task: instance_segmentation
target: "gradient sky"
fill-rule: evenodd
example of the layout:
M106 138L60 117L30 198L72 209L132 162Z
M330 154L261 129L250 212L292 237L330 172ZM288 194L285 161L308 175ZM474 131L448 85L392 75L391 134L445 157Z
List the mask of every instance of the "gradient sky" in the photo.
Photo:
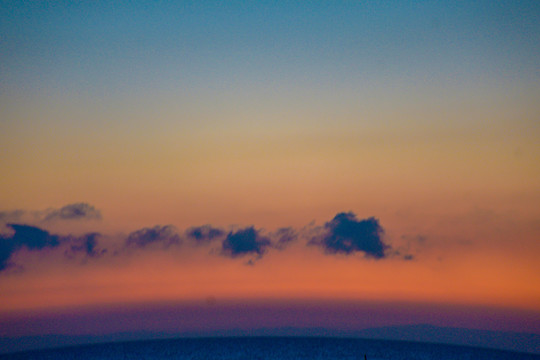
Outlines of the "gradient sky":
M275 309L290 301L327 302L337 301L384 304L373 321L359 321L358 327L415 322L393 314L398 303L437 309L436 324L540 332L540 4L536 1L382 2L220 2L216 1L18 2L1 1L0 6L0 242L0 313L5 317L24 312L179 302L262 301ZM487 323L463 311L457 321L444 310L453 307L500 309L497 323ZM204 225L218 232L214 238L190 236L190 229ZM330 314L319 326L343 324ZM27 334L5 325L0 335ZM333 239L351 245L346 251L328 243ZM371 218L381 230L366 236ZM281 326L297 321L284 311ZM263 318L252 327L272 326ZM502 315L523 310L530 316ZM372 245L383 246L384 253L376 253ZM48 232L35 239L37 228Z

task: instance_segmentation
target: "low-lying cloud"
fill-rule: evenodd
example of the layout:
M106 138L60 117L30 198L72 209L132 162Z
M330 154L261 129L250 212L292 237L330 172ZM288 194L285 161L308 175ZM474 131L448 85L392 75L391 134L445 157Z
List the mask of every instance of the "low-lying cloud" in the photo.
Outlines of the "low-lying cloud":
M187 237L191 239L196 243L200 245L208 244L224 236L227 233L223 230L209 225L202 225L204 226L193 227L189 228L185 233Z
M100 211L93 206L89 204L81 202L67 205L59 209L54 209L47 211L43 221L66 220L88 220L93 219L98 220L102 218Z
M129 234L125 241L126 247L139 248L144 248L153 244L157 244L163 247L168 247L172 245L180 245L183 241L173 226L169 225L162 226L158 225L150 228L144 228L133 232Z
M38 224L45 225L51 223L63 221L67 221L71 222L76 221L101 220L102 216L101 211L94 207L94 206L84 202L80 202L78 203L68 204L58 209L52 208L44 210L24 210L20 209L9 211L0 211L0 225L19 223L38 225Z
M7 224L7 226L13 233L0 235L0 272L17 265L12 262L12 258L15 253L24 248L30 251L38 251L57 248L63 245L67 245L68 249L64 252L67 257L73 257L78 254L81 253L88 257L98 257L104 254L107 250L98 248L98 239L101 235L97 233L86 234L79 237L71 236L64 236L51 234L47 231L34 226L19 224Z
M226 256L234 258L250 254L255 255L259 258L263 256L267 249L272 244L269 238L261 235L261 233L253 227L247 227L247 228L235 231L236 232L230 232L222 243L222 248L221 253Z
M173 225L158 225L137 230L119 238L108 238L98 233L88 233L80 236L51 234L47 231L38 227L24 224L6 224L9 234L0 235L0 273L13 265L12 257L19 250L25 248L31 251L60 248L68 259L81 258L88 260L110 255L112 261L119 256L129 256L135 250L141 252L151 249L155 251L163 251L174 246L177 251L204 251L230 259L245 258L250 265L272 251L285 251L293 243L320 247L327 256L361 254L364 258L382 259L391 257L409 260L413 258L408 251L393 248L383 239L384 231L377 218L371 217L359 220L353 212L342 212L322 226L309 226L299 229L284 227L270 232L250 226L238 229L226 230L208 224L189 228L180 234ZM49 219L55 218L62 219L96 217L99 212L94 207L81 203L66 206L49 214ZM0 214L6 219L20 216L19 212ZM184 245L195 244L195 248Z
M89 233L91 234L86 234L80 237L68 237L71 244L68 250L66 250L65 255L69 257L74 257L80 254L92 258L97 258L102 256L107 253L107 249L99 248L98 243L101 234L97 233Z
M275 232L270 235L274 240L274 247L280 250L283 250L298 239L299 235L297 231L289 226L285 228L280 228Z
M10 263L10 259L14 253L24 247L30 250L40 250L46 248L53 248L59 246L60 240L58 236L51 235L46 231L32 226L13 224L6 225L14 232L10 235L0 235L0 272L15 264Z
M321 234L310 240L309 244L322 247L327 254L341 254L348 255L360 252L370 258L381 259L386 256L385 251L391 247L387 244L385 244L382 238L384 231L376 218L372 217L366 219L358 220L355 214L351 212L337 214L331 221L325 224Z

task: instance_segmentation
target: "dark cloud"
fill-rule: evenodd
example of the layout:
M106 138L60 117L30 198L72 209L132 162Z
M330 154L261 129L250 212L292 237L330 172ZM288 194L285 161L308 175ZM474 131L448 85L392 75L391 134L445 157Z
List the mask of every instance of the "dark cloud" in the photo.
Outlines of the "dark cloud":
M61 238L58 236L50 234L46 231L36 227L26 225L12 224L6 224L14 232L9 235L0 235L0 271L3 271L11 265L9 261L12 255L20 249L24 247L30 250L39 250L50 247L51 248L58 247L60 244Z
M74 257L81 252L87 257L97 258L105 254L107 250L98 247L98 239L101 235L97 233L86 234L78 237L74 236L66 236L54 235L42 229L33 226L17 224L6 224L12 233L8 235L0 235L0 272L10 267L16 265L10 262L11 257L18 251L23 248L33 251L39 251L48 248L57 248L61 246L66 246L68 247L64 254L70 258Z
M218 239L224 236L225 232L219 228L215 228L210 225L202 225L204 226L194 227L190 228L185 232L186 236L194 240L198 244L206 244Z
M360 253L369 258L380 259L390 257L399 257L405 260L412 260L416 258L416 252L404 238L405 245L390 246L384 242L383 235L384 231L376 218L357 219L353 212L336 214L333 219L322 226L309 225L301 229L286 227L267 233L252 226L227 232L222 229L208 225L188 228L181 236L172 225L148 227L133 232L121 239L121 243L111 250L114 256L130 249L164 249L182 244L184 238L197 244L203 245L219 241L222 249L212 249L211 252L218 252L222 255L231 258L246 257L247 264L253 265L271 248L283 250L300 238L307 239L307 244L320 246L326 254L341 254L348 255ZM65 256L69 258L89 259L101 257L109 251L100 245L101 237L100 233L91 233L79 236L66 236L54 235L40 228L28 225L6 223L0 234L0 272L15 264L11 263L14 253L24 248L34 252L47 248L56 248L61 246ZM47 219L97 218L100 212L88 204L80 203L65 206L58 210L47 210ZM24 217L31 213L20 211L0 212L0 220ZM424 237L417 237L416 242L421 243L425 242Z
M152 244L159 244L165 247L172 245L178 245L182 242L180 237L177 233L175 228L172 225L160 226L159 225L151 228L144 228L136 231L129 234L125 242L128 247L144 248Z
M284 249L291 243L298 239L298 233L292 228L289 227L285 228L280 228L275 232L270 235L274 240L274 247L280 250Z
M384 243L382 239L383 229L376 218L372 217L362 220L358 220L353 212L339 213L331 221L326 223L321 234L310 240L309 244L322 246L324 251L329 254L343 254L348 255L358 252L362 252L368 257L379 259L386 257L385 251L391 247Z
M235 232L230 232L222 243L222 254L234 258L250 254L255 255L259 258L265 253L267 247L271 245L270 239L261 235L254 227L247 227L247 228L239 230Z
M95 258L100 257L108 251L106 249L102 249L98 247L99 237L102 236L98 233L89 233L91 234L86 234L80 237L72 238L68 238L72 244L69 248L64 254L68 257L73 257L80 253L84 254L85 256Z
M49 210L45 216L44 221L60 220L80 220L101 219L101 212L93 206L86 203L73 203L65 206L59 209Z

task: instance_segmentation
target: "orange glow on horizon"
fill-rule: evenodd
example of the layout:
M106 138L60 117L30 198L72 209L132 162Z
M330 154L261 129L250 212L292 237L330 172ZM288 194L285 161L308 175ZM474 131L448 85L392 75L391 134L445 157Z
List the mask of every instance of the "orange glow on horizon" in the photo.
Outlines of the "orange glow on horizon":
M501 267L502 256L478 258L472 255L461 260L456 258L442 262L433 261L367 260L358 257L328 256L314 248L302 249L298 247L282 253L275 250L250 267L241 259L226 259L216 255L207 255L199 250L139 255L120 264L103 263L89 267L82 266L66 271L65 264L39 272L39 265L27 274L14 274L3 279L0 312L6 311L67 306L118 303L134 303L164 301L196 301L210 297L221 299L328 299L425 302L504 306L539 310L540 289L533 286L537 273L516 265Z

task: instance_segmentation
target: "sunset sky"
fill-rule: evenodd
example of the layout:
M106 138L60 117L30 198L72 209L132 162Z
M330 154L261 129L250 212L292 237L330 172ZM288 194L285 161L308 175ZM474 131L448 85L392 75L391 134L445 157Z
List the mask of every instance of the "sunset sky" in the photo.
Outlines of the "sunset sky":
M486 329L540 332L540 3L536 1L465 2L409 1L366 2L218 1L21 2L1 1L0 16L0 337L78 332L73 326L39 327L39 319L73 316L91 333L138 330L206 330L281 326L359 328L418 322ZM162 321L172 308L203 315L205 307L222 310L171 325ZM144 320L112 324L115 316L133 308L145 310ZM240 303L262 316L231 322ZM110 322L88 325L93 314L105 314Z

